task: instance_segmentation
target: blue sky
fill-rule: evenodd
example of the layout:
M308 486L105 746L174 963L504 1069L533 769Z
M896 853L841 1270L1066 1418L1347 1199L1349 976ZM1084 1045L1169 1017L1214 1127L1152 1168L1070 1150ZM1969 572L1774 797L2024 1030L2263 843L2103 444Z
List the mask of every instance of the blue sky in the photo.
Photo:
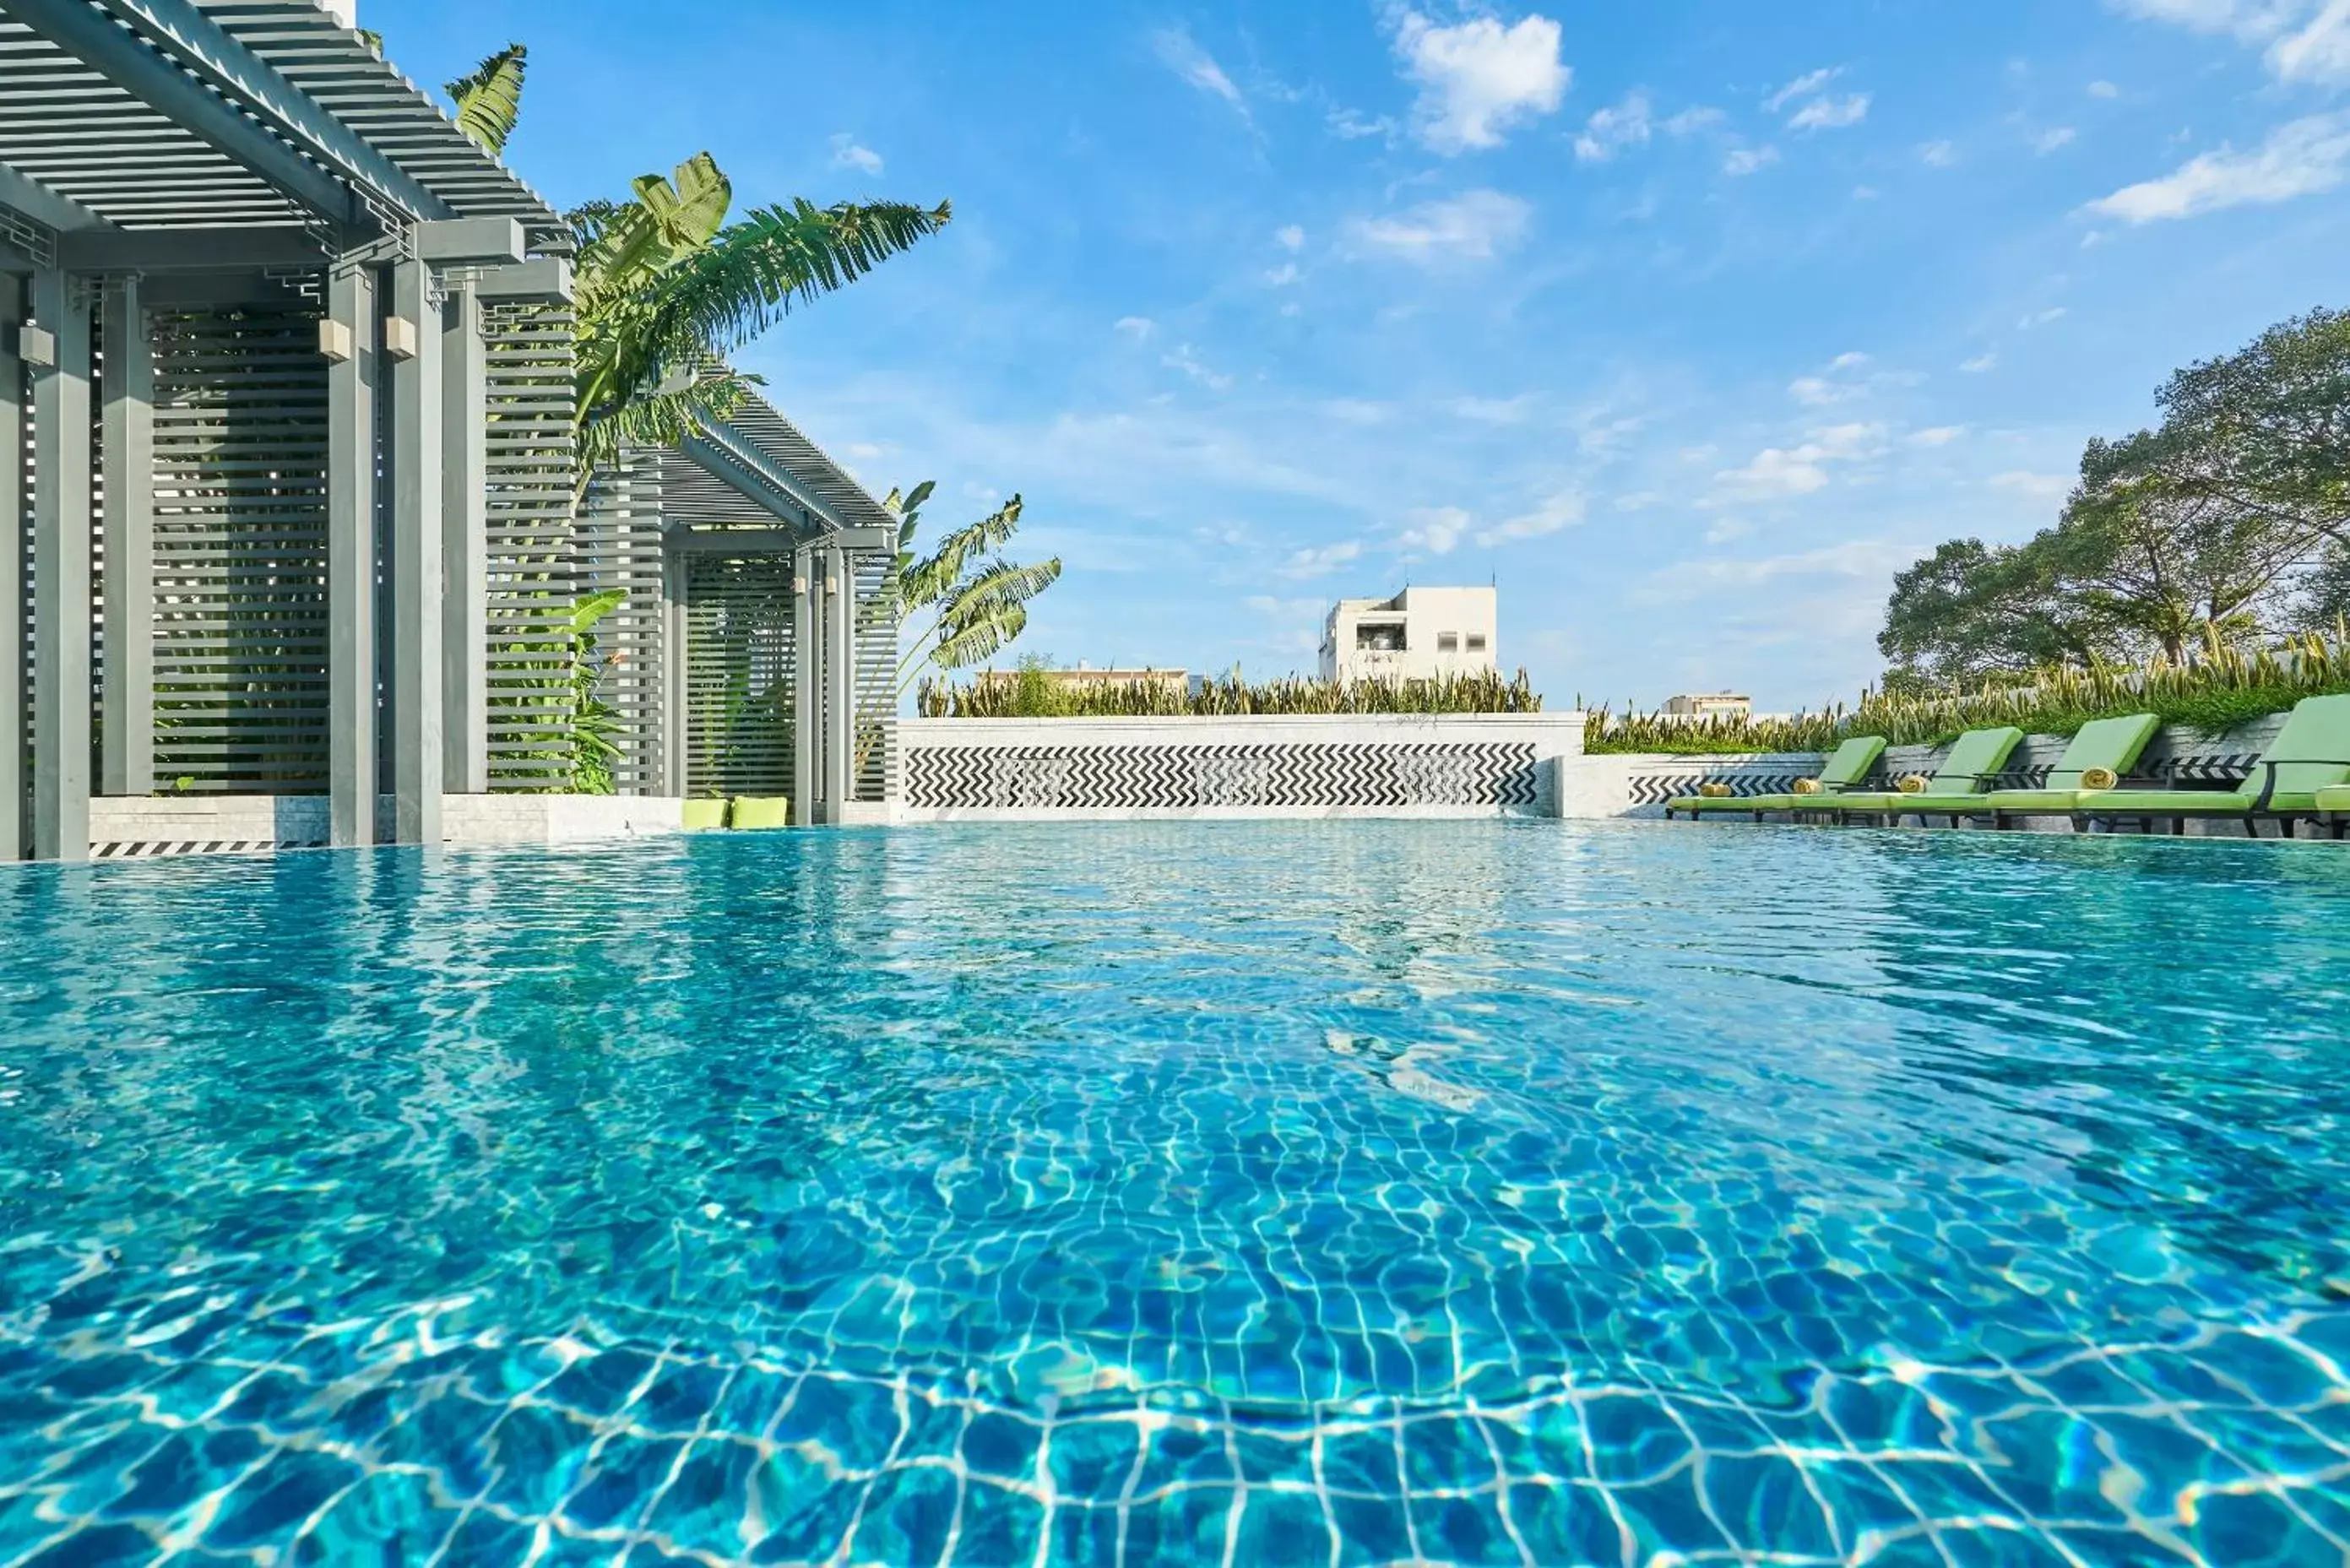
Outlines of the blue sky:
M2234 348L2276 318L2344 299L2350 135L2350 0L1552 0L1534 9L1285 1L1182 6L1025 0L1021 5L361 1L392 57L421 82L442 81L511 38L532 46L527 111L509 160L557 203L624 192L628 178L709 148L745 203L878 196L955 202L952 227L743 353L780 406L875 488L936 476L944 516L962 520L1015 489L1028 499L1025 552L1067 561L1023 646L1059 659L1274 673L1308 668L1327 599L1419 583L1499 581L1503 662L1524 664L1555 703L1731 686L1777 710L1851 697L1879 668L1873 639L1892 572L1954 534L2014 540L2052 521L2085 439L2141 426L2169 369Z

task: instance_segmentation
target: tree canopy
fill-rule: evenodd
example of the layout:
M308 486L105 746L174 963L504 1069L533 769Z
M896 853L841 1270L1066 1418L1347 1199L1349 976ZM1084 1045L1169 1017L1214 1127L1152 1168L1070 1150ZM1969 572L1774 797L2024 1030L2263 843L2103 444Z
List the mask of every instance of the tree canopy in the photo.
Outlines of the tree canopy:
M2158 654L2177 661L2211 635L2267 637L2334 623L2350 599L2350 313L2320 310L2276 326L2239 353L2178 370L2156 396L2162 423L2118 441L2092 440L2083 456L2079 479L2055 524L2019 545L1994 545L1974 538L1950 541L1897 577L1879 641L1890 689L1985 683L2053 664L2123 663Z

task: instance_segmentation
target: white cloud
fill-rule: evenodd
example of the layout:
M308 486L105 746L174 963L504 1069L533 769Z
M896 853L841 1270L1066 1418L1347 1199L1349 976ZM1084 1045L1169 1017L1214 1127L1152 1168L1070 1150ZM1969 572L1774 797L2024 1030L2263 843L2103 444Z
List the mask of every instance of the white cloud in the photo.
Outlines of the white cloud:
M1837 355L1831 363L1831 369L1840 370L1858 369L1869 363L1869 356L1864 352L1847 351Z
M1997 352L1987 351L1981 355L1962 362L1959 368L1961 372L1970 374L1981 374L1995 369L1999 362Z
M1358 399L1335 399L1323 403L1323 410L1332 418L1347 423L1367 426L1384 423L1393 412L1387 404Z
M1939 140L1921 144L1918 150L1920 161L1932 168L1950 168L1958 161L1954 144L1947 140Z
M2100 79L2091 82L2085 89L2089 96L2102 99L2112 99L2119 98L2119 88L2113 82Z
M2067 307L2053 306L2026 316L2018 321L2018 330L2029 330L2064 318L2068 313Z
M834 133L829 140L833 151L832 163L836 167L854 168L867 174L879 175L883 171L884 161L879 153L858 143L851 132Z
M1225 100L1245 118L1248 112L1243 95L1210 54L1201 47L1180 27L1161 30L1153 36L1153 47L1160 61L1190 86Z
M1369 117L1351 109L1342 107L1332 109L1326 119L1330 131L1343 140L1356 140L1393 137L1397 128L1394 121L1387 117Z
M1472 522L1471 514L1457 506L1417 509L1408 514L1414 524L1400 535L1399 542L1406 549L1423 549L1439 556L1450 554Z
M2132 185L2088 205L2090 211L2133 224L2178 219L2243 205L2272 204L2335 189L2350 177L2350 112L2309 116L2275 129L2258 151L2241 153L2225 148L2200 155L2167 176Z
M1795 99L1815 93L1841 74L1842 67L1824 67L1794 78L1764 101L1765 110L1775 114Z
M1161 358L1165 367L1180 370L1198 383L1214 391L1226 391L1233 384L1231 375L1217 373L1199 360L1191 345L1185 342Z
M1861 395L1864 389L1846 383L1834 382L1820 377L1803 377L1790 383L1788 391L1798 402L1810 406L1824 406Z
M1647 144L1652 134L1649 104L1645 95L1635 92L1619 105L1595 111L1574 143L1577 160L1585 161L1607 161L1624 149Z
M2112 0L2121 11L2144 18L2174 24L2204 32L2230 34L2249 45L2264 45L2266 66L2282 81L2335 83L2350 81L2350 0Z
M1132 338L1138 342L1148 338L1155 333L1156 324L1149 318L1139 316L1129 316L1119 318L1115 324L1115 330Z
M1509 129L1557 110L1572 74L1559 57L1561 29L1557 21L1534 14L1508 27L1491 16L1473 17L1452 26L1440 26L1416 12L1406 10L1397 24L1395 47L1419 92L1413 117L1416 133L1430 149L1447 155L1501 145Z
M1669 135L1682 136L1693 134L1722 123L1728 117L1720 109L1704 106L1696 106L1679 112L1661 122L1661 127Z
M1484 423L1499 425L1514 425L1523 422L1532 412L1534 398L1530 392L1507 399L1490 399L1465 397L1454 399L1446 406L1456 417Z
M2067 494L2074 483L2068 476L2043 474L2024 471L2009 471L1992 476L1988 482L1992 488L2036 500L2060 498Z
M1800 455L1812 450L1806 447L1792 452L1777 448L1766 448L1743 467L1718 472L1714 478L1726 493L1742 499L1774 499L1807 494L1824 488L1831 482L1816 455Z
M1492 528L1480 532L1477 537L1480 545L1490 546L1514 541L1547 536L1583 522L1586 508L1582 495L1562 492L1545 498L1529 512L1505 521Z
M1733 177L1748 176L1779 161L1780 155L1774 146L1766 145L1758 149L1733 149L1726 156L1723 168L1725 173Z
M1352 229L1359 242L1372 248L1427 264L1452 258L1485 260L1511 248L1525 235L1532 211L1526 201L1498 192L1481 188L1454 198L1427 202L1394 216L1357 221Z
M1276 571L1283 576L1299 580L1326 575L1361 556L1362 546L1358 541L1348 540L1318 548L1302 548L1295 552Z
M2069 127L2058 127L2043 133L2036 138L2033 144L2035 151L2042 155L2049 154L2073 142L2076 136L2075 129Z
M1914 561L1918 548L1911 545L1877 539L1861 539L1807 551L1751 560L1701 560L1679 563L1659 573L1650 590L1641 596L1649 600L1697 597L1714 591L1754 588L1787 578L1826 577L1870 578L1887 576Z
M1883 428L1875 424L1855 422L1813 430L1806 441L1793 449L1766 448L1743 467L1717 472L1714 501L1763 501L1793 498L1824 490L1831 481L1827 464L1859 460L1874 454L1882 442Z
M1962 438L1968 432L1965 426L1939 426L1912 431L1906 439L1909 445L1924 448L1938 448L1948 445Z
M1292 262L1266 271L1263 279L1269 286L1278 287L1296 284L1303 275L1295 263Z
M1860 93L1840 99L1820 98L1806 104L1786 121L1791 130L1806 130L1846 128L1858 123L1865 119L1871 102L1871 94Z
M869 461L885 455L888 449L879 444L867 441L850 442L844 450L847 456L858 461Z
M1294 253L1300 251L1305 244L1305 233L1301 225L1290 224L1277 231L1274 236L1275 243L1284 249Z
M2268 63L2279 77L2287 81L2329 83L2350 82L2350 0L2329 0L2300 30L2280 37L2268 51Z

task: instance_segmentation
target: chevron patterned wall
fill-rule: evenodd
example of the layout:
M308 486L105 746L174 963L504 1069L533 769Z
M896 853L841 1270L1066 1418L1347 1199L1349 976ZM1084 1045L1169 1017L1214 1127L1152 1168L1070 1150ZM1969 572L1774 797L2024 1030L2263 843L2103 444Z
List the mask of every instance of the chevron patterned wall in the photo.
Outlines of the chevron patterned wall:
M1025 747L906 747L903 765L905 804L917 809L1104 809L1232 807L1440 806L1534 809L1538 802L1535 747L1530 743L1305 743L1287 744Z

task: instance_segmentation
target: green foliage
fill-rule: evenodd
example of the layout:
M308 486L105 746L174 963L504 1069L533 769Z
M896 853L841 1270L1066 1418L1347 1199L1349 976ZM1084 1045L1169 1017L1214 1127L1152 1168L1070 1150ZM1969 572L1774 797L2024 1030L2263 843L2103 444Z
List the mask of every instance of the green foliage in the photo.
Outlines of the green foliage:
M2158 655L2140 667L2052 665L2013 680L1967 690L1865 691L1857 707L1781 719L1681 721L1659 713L1613 713L1604 706L1591 713L1585 733L1586 752L1701 754L1826 751L1855 734L1883 736L1892 744L1943 743L1968 729L2014 724L2032 733L2069 735L2095 719L2153 711L2166 723L2210 732L2289 709L2305 696L2350 691L2350 625L2337 624L2331 635L2305 634L2247 653L2210 632L2192 660L2178 663Z
M881 627L900 628L928 614L928 624L908 639L888 688L870 696L859 718L858 768L880 736L882 718L895 710L909 686L935 671L964 670L995 656L1025 631L1029 603L1060 578L1062 564L1058 557L1026 566L996 555L1017 533L1024 504L1017 493L994 513L944 535L926 557L915 554L920 510L935 491L935 482L926 480L902 494L894 489L883 503L899 520L894 555L881 586L864 612Z
M672 444L702 424L729 416L755 380L724 366L725 355L759 336L793 308L847 285L951 221L951 207L888 202L816 207L803 200L757 210L728 225L732 185L706 151L679 164L669 178L649 174L636 180L629 203L593 203L569 214L577 244L576 410L584 464L609 463L629 445Z
M627 601L623 591L607 590L585 596L574 604L569 619L569 684L572 696L572 787L577 794L609 794L617 791L613 765L622 754L617 740L622 726L618 710L600 696L603 677L621 662L619 652L599 658L596 626Z
M518 120L526 67L527 48L522 43L513 43L484 59L473 71L444 86L456 109L456 123L461 131L494 156L500 156Z
M1158 680L1072 683L1051 680L1045 660L1024 659L1012 677L984 676L967 683L922 681L917 695L917 711L924 717L983 718L1209 717L1273 714L1444 714L1539 712L1543 703L1522 668L1510 680L1492 673L1394 681L1362 681L1345 685L1295 676L1253 684L1234 675L1212 679L1186 692Z
M2341 556L2350 548L2350 314L2321 311L2277 326L2238 354L2180 370L2158 395L2162 424L2116 441L2091 441L2082 459L2080 480L2055 524L2018 546L1990 546L1976 539L1951 540L1897 578L1878 646L1890 663L1887 688L1929 689L2024 676L2050 664L2127 664L2158 653L2178 665L2210 634L2228 639L2324 628L2343 607Z

